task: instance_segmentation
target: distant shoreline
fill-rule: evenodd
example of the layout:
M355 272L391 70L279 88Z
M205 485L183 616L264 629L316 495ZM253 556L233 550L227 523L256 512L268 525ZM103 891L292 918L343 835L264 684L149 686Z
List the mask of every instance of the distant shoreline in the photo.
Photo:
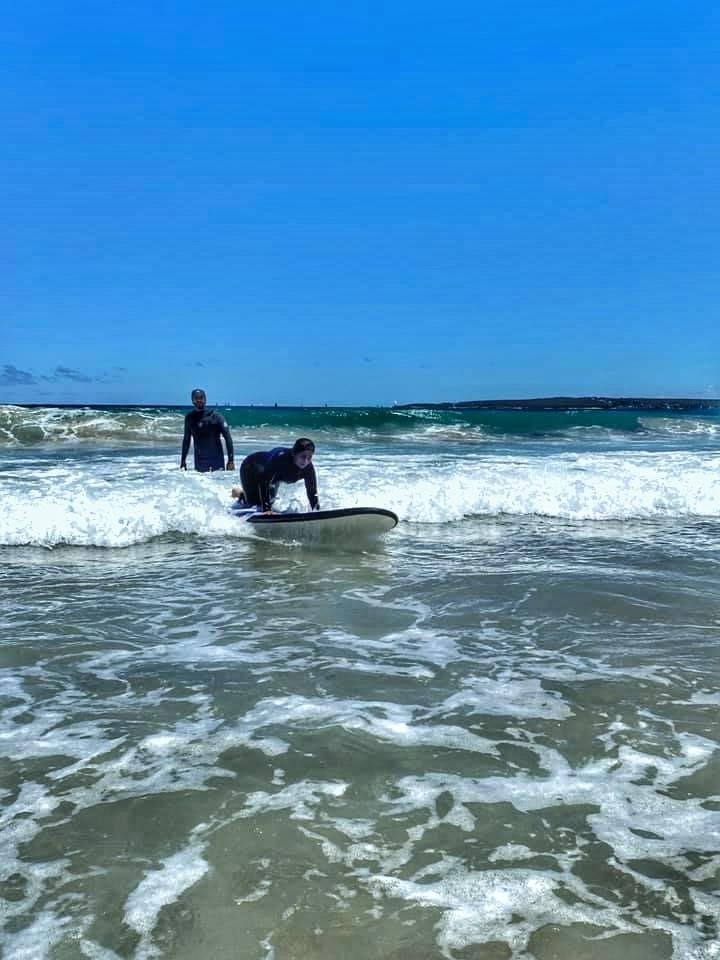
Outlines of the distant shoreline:
M575 397L547 397L541 398L506 400L481 400L434 403L408 403L397 405L393 409L478 410L514 411L528 412L539 411L615 410L644 411L669 411L684 412L720 409L720 399L676 398Z
M214 402L207 405L218 408L229 408L285 411L290 410L369 409L406 410L417 409L446 410L483 410L527 412L560 412L584 410L670 411L683 412L720 410L720 399L678 398L600 397L559 397L499 400L479 400L448 402L416 402L391 405L373 404L359 405L327 404L292 405L288 404L234 404ZM0 401L0 404L31 409L45 408L60 409L138 409L181 410L189 408L189 404L123 403L72 403L28 402L16 403Z

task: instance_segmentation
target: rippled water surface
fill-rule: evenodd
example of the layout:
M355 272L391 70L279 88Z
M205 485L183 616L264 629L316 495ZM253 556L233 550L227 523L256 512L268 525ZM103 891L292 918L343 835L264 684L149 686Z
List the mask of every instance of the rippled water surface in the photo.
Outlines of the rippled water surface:
M6 958L189 958L463 960L709 960L720 956L718 927L720 866L720 485L720 448L710 422L704 431L662 427L662 436L502 438L479 450L471 441L417 435L374 440L334 434L317 453L323 505L362 503L397 508L402 523L379 544L281 545L253 538L227 512L229 477L178 473L175 447L9 445L0 458L2 564L0 894L4 899L2 938Z

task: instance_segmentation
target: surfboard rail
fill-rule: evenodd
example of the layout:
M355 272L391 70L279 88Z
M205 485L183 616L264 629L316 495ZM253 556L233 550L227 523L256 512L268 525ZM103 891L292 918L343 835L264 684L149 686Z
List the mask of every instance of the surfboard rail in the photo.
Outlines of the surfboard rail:
M353 508L340 508L328 510L310 511L301 513L287 512L281 512L268 514L262 513L253 513L246 518L251 524L295 523L310 523L359 516L370 516L387 518L391 523L390 529L398 524L398 516L393 512L383 508L369 508L355 507Z
M379 536L393 529L398 524L398 516L392 511L384 508L370 507L354 507L302 512L280 512L264 513L255 508L243 507L232 511L237 516L245 520L261 535L307 539L372 537Z

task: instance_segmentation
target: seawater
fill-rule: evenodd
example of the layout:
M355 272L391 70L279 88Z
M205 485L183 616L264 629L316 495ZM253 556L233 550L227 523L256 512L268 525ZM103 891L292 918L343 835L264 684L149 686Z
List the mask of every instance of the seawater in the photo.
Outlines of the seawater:
M227 512L232 476L178 471L182 411L153 409L34 409L0 407L0 556L3 568L0 691L0 884L3 956L10 960L190 958L456 960L708 960L719 957L720 805L720 418L614 412L559 413L221 409L232 427L237 457L305 434L314 438L322 506L384 506L398 512L400 525L377 544L266 544ZM304 491L288 486L282 503L301 509Z

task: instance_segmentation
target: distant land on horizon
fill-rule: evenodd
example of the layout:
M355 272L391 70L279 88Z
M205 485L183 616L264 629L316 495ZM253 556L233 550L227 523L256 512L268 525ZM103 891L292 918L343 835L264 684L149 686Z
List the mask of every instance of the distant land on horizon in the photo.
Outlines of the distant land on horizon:
M720 399L680 398L573 397L557 397L505 400L480 400L433 403L418 402L393 405L395 409L478 410L551 411L564 411L589 409L611 410L616 409L654 411L690 411L720 409Z
M315 410L337 408L359 409L378 408L407 410L414 409L457 410L539 411L618 410L668 411L685 412L720 409L720 398L654 398L624 397L573 397L557 396L540 398L496 400L478 400L446 402L415 402L389 405L379 404L236 404L214 401L207 404L213 407L233 407L264 410ZM27 402L6 404L33 409L41 408L130 409L164 409L170 410L190 408L188 403L160 404L154 403Z

